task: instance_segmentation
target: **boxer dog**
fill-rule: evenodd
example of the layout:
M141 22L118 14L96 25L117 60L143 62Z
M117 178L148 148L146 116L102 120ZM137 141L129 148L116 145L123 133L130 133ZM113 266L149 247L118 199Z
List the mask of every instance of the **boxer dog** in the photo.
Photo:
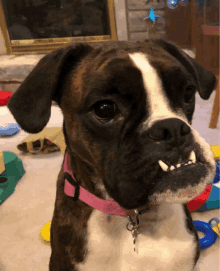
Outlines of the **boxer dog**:
M50 118L52 101L58 102L64 116L63 129L67 146L63 164L58 177L55 207L51 227L51 245L52 251L49 267L49 271L154 271L193 270L199 257L199 239L186 203L200 194L212 180L215 170L213 155L209 145L192 127L191 123L195 105L195 95L197 91L204 100L208 99L214 88L216 80L213 74L202 67L175 45L163 40L148 40L143 42L108 42L103 46L94 46L86 44L76 44L55 51L43 57L9 101L8 106L21 128L30 133L38 133L45 127Z

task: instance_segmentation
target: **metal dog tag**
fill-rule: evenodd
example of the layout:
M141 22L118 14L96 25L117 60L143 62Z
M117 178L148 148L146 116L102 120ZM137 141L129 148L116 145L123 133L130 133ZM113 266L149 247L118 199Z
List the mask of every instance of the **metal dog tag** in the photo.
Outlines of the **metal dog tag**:
M136 251L137 253L136 248L136 239L139 233L138 231L139 227L139 217L138 217L139 215L137 209L134 209L136 215L135 218L136 216L136 221L132 221L134 220L130 217L132 216L128 216L129 222L128 222L126 227L128 231L131 231L132 235L134 249L134 253Z

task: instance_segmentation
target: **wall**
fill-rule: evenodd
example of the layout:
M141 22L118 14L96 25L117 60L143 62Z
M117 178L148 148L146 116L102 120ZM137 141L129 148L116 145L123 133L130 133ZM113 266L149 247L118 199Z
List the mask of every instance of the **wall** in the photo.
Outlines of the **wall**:
M116 29L117 33L118 40L128 40L128 36L127 19L126 4L125 0L114 0L115 12Z
M149 11L151 7L152 5L156 14L160 16L157 22L156 23L155 29L155 33L151 33L150 36L152 38L164 38L165 36L165 21L164 17L165 13L165 0L126 0L126 7L128 19L128 39L131 40L141 40L145 39L149 37L147 33L147 27L146 22L142 19L149 15Z
M0 29L0 55L5 54L6 54L6 48L4 39L1 28Z

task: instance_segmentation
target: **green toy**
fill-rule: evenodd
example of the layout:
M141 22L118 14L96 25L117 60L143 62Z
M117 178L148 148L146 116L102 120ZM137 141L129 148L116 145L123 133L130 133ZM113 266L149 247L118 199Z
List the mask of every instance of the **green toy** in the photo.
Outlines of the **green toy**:
M22 162L14 153L10 152L0 152L0 204L14 192L15 188L16 185L18 181L23 175L25 173Z

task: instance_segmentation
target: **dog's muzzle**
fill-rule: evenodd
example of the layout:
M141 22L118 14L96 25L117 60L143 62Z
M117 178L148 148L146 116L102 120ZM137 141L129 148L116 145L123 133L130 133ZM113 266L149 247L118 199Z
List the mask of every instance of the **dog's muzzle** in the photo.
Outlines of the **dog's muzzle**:
M189 145L191 138L191 129L186 123L179 119L175 118L170 118L163 120L157 121L148 131L148 137L157 143L163 143L167 145L169 149L178 149L181 153L184 146ZM187 157L178 157L178 159L175 157L166 158L166 161L161 160L157 161L164 172L172 171L183 166L191 164L196 162L196 156L195 151L192 150Z

